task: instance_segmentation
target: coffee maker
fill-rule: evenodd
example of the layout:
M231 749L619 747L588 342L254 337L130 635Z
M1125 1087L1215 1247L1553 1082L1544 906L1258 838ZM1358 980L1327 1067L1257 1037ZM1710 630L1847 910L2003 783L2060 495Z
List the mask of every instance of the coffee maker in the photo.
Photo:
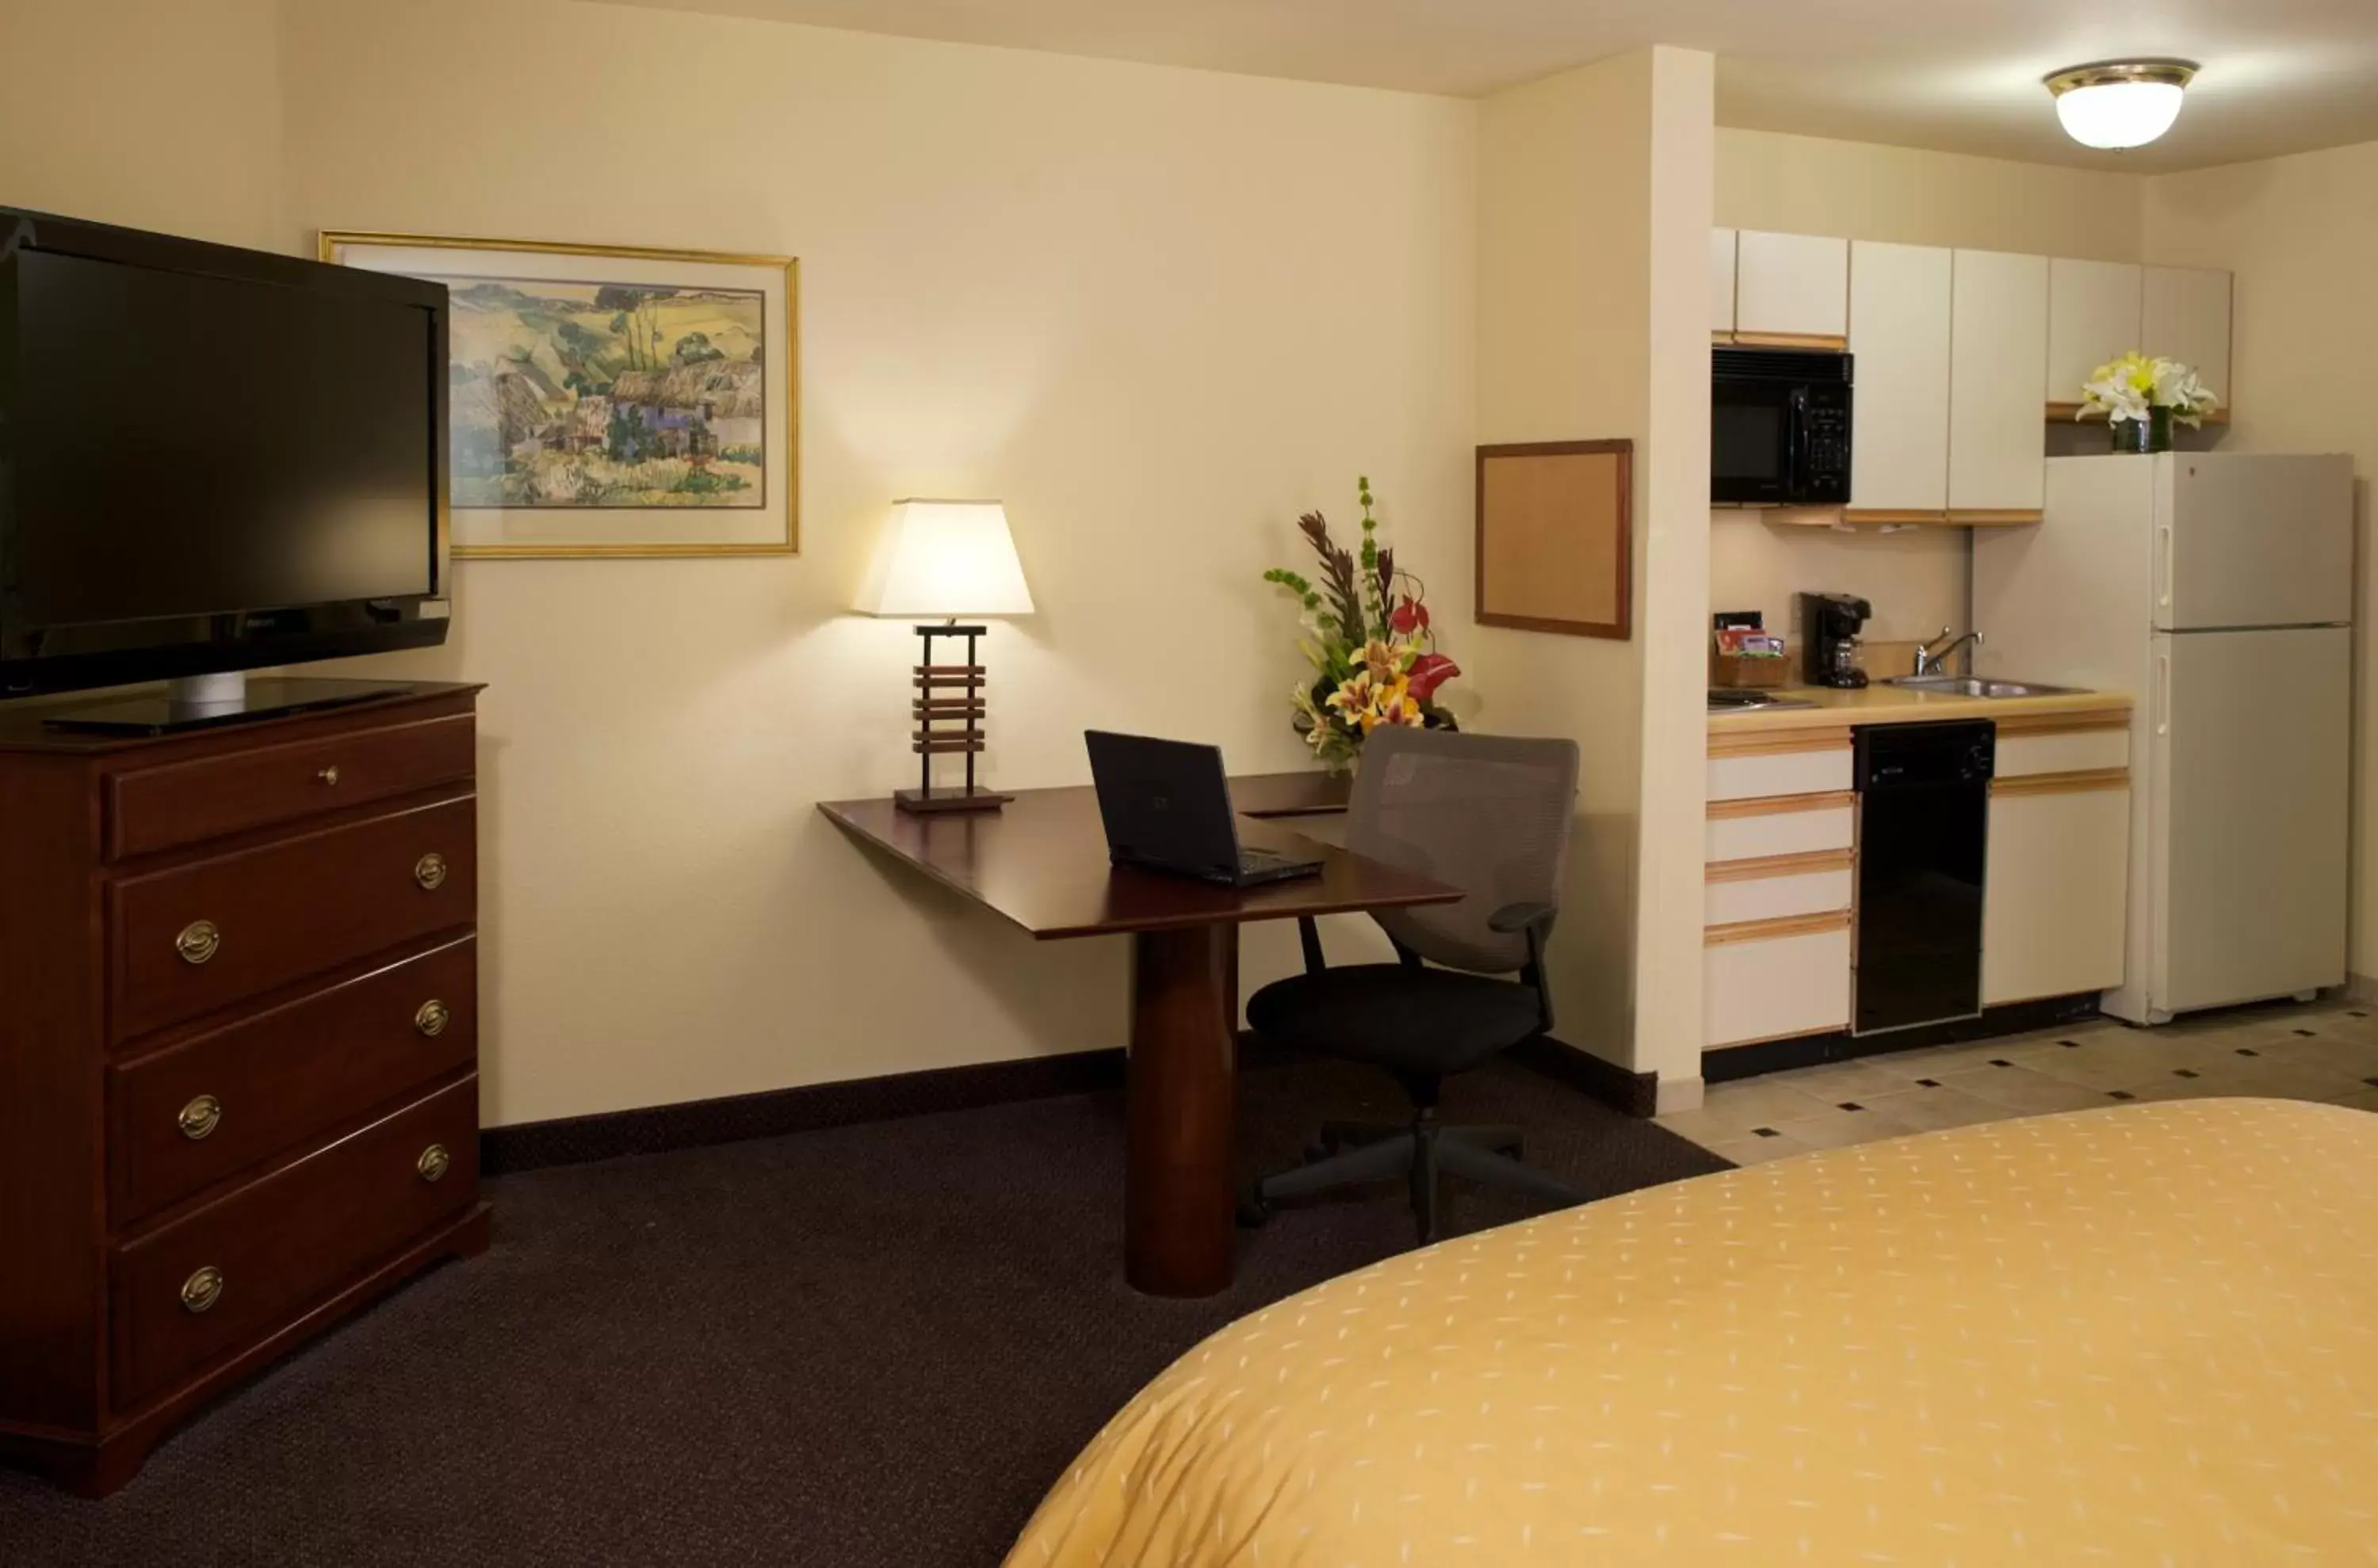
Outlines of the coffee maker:
M1797 595L1803 633L1804 681L1810 686L1861 689L1869 683L1866 672L1857 666L1858 634L1873 612L1868 600L1848 595L1805 593Z

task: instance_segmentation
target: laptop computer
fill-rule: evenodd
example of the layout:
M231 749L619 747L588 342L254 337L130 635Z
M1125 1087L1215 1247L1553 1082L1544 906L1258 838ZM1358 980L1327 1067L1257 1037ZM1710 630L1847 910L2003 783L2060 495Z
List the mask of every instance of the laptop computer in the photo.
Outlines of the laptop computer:
M1241 887L1320 874L1322 862L1239 845L1222 757L1217 746L1093 730L1085 733L1111 862Z

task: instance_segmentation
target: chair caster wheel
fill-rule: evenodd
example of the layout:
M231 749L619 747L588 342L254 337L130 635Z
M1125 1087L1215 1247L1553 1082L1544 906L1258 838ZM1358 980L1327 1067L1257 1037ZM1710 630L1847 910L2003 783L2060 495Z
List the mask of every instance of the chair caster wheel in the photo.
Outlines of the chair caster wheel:
M1251 1190L1241 1195L1236 1202L1235 1220L1237 1226L1243 1229L1257 1229L1263 1227L1272 1216L1272 1210L1257 1191Z

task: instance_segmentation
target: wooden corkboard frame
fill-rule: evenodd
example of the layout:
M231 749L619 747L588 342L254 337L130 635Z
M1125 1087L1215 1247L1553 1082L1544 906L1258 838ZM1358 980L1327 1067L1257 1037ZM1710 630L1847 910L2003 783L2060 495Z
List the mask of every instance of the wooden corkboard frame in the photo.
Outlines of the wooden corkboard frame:
M1631 440L1606 440L1489 445L1477 447L1475 536L1475 621L1482 625L1617 640L1631 638Z

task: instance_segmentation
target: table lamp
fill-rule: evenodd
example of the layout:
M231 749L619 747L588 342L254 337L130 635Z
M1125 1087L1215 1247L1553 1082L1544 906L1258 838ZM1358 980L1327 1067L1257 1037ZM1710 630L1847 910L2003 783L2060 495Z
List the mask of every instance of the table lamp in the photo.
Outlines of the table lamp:
M918 625L923 655L913 671L912 748L920 757L919 789L895 790L894 802L903 812L928 813L998 810L1011 797L977 786L976 757L984 749L985 670L977 655L978 641L988 630L982 624L959 624L958 616L1028 615L1034 609L1001 501L909 500L895 502L892 522L856 609L877 617L944 617L944 623ZM952 752L965 755L964 787L934 790L933 757ZM936 657L936 638L965 638L964 663L943 663Z

